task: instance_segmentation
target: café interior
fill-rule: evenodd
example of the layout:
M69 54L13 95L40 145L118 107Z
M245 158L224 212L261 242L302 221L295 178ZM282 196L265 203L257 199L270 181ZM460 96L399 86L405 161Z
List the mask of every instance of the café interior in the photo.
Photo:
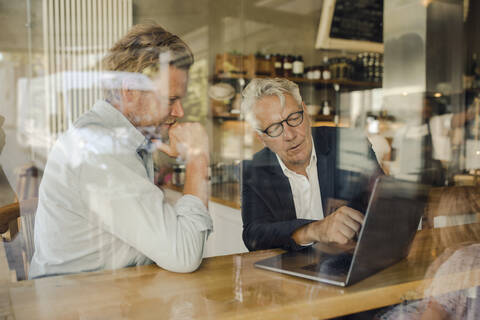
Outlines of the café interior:
M0 0L0 319L480 319L480 2L474 0ZM48 171L68 171L47 165L58 143L104 96L104 86L114 76L103 72L102 60L112 46L136 26L157 24L186 42L195 59L188 72L188 85L181 101L183 115L178 123L199 123L208 139L208 197L205 203L212 226L201 249L201 263L192 272L176 272L155 262L60 272L32 278L32 258L39 252L47 221L45 213L70 204L42 199L53 192L62 195L64 190L78 190L78 199L92 186L74 180L53 187ZM279 118L282 138L266 137L267 130L253 126L244 107L242 94L253 79L286 78L300 90L303 125L310 124L307 131L327 128L335 133L336 169L349 172L355 177L365 174L372 162L382 171L367 199L362 226L355 235L347 281L336 283L321 281L322 268L288 269L291 251L281 246L253 248L246 239L246 219L252 210L261 210L248 197L245 166L274 139L283 139L287 131L295 129L286 116ZM191 168L181 157L172 157L159 149L152 150L154 176L151 182L162 197L157 200L175 209L187 192ZM65 233L80 233L80 230L62 229L60 224L49 230L49 237L61 243ZM332 199L322 209L327 217L350 199ZM116 185L101 194L115 195L121 204L126 196ZM135 181L124 174L125 190L135 190ZM114 213L119 206L108 201L99 206ZM89 238L90 246L104 246L103 238ZM132 226L133 238L147 238ZM259 192L274 192L275 184ZM72 151L70 160L83 158ZM58 265L64 262L62 257L53 257ZM310 265L317 256L309 254ZM323 157L317 148L316 159Z

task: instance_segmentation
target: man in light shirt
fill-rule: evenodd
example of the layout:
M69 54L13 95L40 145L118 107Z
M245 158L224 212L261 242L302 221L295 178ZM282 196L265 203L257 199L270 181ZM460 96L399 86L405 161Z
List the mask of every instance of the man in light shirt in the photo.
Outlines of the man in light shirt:
M207 212L208 188L208 139L205 129L198 123L176 123L184 114L181 100L186 94L189 68L193 62L192 52L182 40L159 26L150 24L135 26L111 48L103 61L104 100L97 101L90 111L80 117L66 133L57 140L49 156L39 191L39 203L35 224L35 250L30 269L30 278L60 274L120 268L153 263L172 272L191 272L199 267L208 235L213 230L211 218ZM183 159L186 163L186 177L183 195L173 207L166 202L164 193L154 183L152 150L156 147L170 156Z
M243 95L242 109L245 113L247 120L256 131L265 148L254 155L253 159L243 162L242 200L243 240L249 250L280 248L291 250L297 250L316 242L337 244L346 249L351 247L363 221L363 212L366 208L369 192L376 177L382 172L369 145L365 144L366 163L365 172L353 172L339 168L340 161L338 136L339 130L329 127L311 128L311 122L308 116L297 85L289 80L276 78L274 79L253 79L245 89ZM332 200L346 204L337 208L331 212Z

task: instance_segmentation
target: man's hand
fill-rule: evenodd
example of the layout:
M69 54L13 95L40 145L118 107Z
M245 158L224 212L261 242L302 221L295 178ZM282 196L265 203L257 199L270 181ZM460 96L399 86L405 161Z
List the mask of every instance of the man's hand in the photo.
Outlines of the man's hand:
M208 207L208 175L209 155L208 136L205 129L198 123L180 123L172 126L169 130L169 145L156 141L157 147L171 157L180 157L186 161L186 175L183 193L193 195L197 197Z
M208 140L208 136L205 129L198 123L177 123L170 128L168 132L169 134L169 144L165 144L155 140L157 147L171 157L177 157L179 156L187 162L197 156L206 156L208 160L209 153Z
M329 243L347 244L351 240L357 235L361 227L364 218L363 214L358 211L348 207L342 206L333 213L325 218L324 220L318 222L323 222L319 228L318 241Z
M348 207L342 206L324 219L309 224L295 231L292 236L296 243L303 244L314 242L320 242L328 244L336 244L345 245L354 244L354 239L361 227L364 218L363 214L358 211Z

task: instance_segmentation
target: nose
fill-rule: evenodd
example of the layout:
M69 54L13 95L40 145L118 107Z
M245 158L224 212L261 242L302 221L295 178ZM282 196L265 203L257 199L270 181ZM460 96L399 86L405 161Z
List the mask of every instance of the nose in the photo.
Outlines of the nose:
M176 100L172 106L172 109L170 113L171 116L178 118L182 118L184 115L184 111L183 106L180 99Z
M287 141L293 140L294 139L296 135L295 130L295 128L290 126L285 123L283 125L284 132L283 130L283 139Z

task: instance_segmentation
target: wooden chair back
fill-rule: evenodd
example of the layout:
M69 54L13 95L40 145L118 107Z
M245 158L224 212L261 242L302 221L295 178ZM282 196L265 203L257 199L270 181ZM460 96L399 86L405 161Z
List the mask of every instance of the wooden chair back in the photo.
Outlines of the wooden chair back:
M10 269L16 273L16 280L24 280L28 278L28 273L30 264L34 251L34 229L35 215L38 204L38 192L41 176L40 172L35 166L26 166L19 170L17 186L16 189L18 201L0 208L0 233L3 239L7 258Z

